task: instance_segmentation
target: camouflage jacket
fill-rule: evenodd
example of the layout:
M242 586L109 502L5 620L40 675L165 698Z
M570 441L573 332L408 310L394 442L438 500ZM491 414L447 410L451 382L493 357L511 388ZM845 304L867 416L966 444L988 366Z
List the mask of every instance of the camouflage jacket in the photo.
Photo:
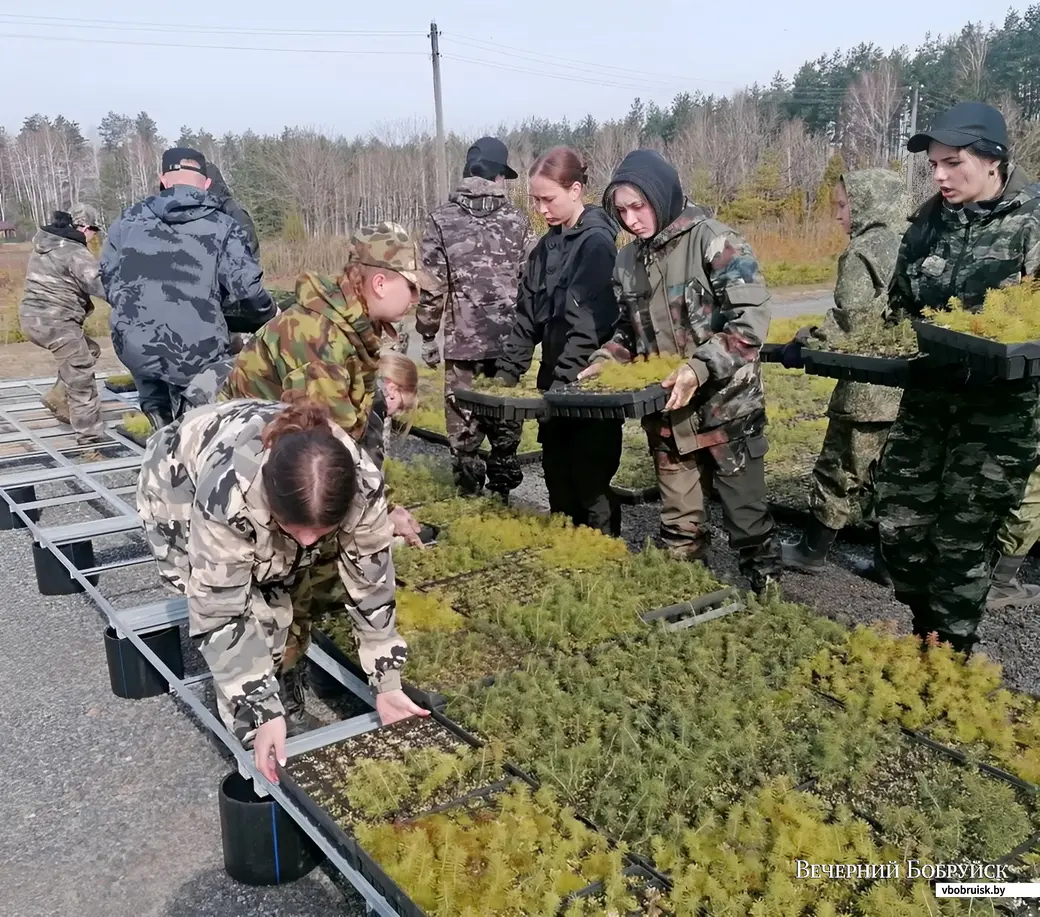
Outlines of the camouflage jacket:
M323 557L334 555L349 601L344 610L358 639L361 665L378 691L397 690L408 648L396 630L395 579L391 554L392 526L388 519L382 474L339 426L329 425L351 453L358 471L358 490L351 510L339 530L307 549L283 532L271 517L261 478L266 456L260 433L285 405L240 401L200 407L153 435L144 454L138 490L139 508L147 529L161 531L164 556L157 555L160 571L169 582L181 582L187 597L190 635L202 638L200 646L215 679L237 703L251 709L256 725L283 714L266 628L273 623L288 629L292 620L291 587L297 575ZM252 609L261 600L270 608L269 620L258 621ZM188 569L169 570L179 557Z
M593 361L611 357L625 362L636 355L679 354L687 357L700 385L687 408L671 412L668 420L679 451L684 454L762 432L765 406L758 356L770 325L770 295L750 246L739 233L712 218L700 207L688 202L681 216L650 240L630 242L619 252L613 275L620 314L612 340L593 355Z
M1040 277L1040 184L1032 184L1019 167L1012 170L1002 196L991 206L947 206L939 194L930 199L918 210L902 240L889 296L889 312L893 320L904 314L917 318L925 307L943 309L955 295L970 309L979 309L988 290L1020 282L1023 277Z
M824 342L833 341L862 327L864 322L881 319L887 309L889 288L895 268L901 234L907 224L907 198L904 180L898 173L885 169L869 169L847 173L843 180L849 200L852 234L850 243L839 259L837 282L834 293L835 307L829 311L822 326L813 330L813 335ZM898 411L902 391L890 387L842 381L835 388L829 404L829 414L860 422L894 422Z
M250 252L247 234L239 223L220 210L216 199L192 187L177 185L128 208L111 228L101 256L101 276L111 308L112 343L119 359L135 375L158 378L182 388L209 365L230 354L229 330L220 306L233 301L236 309L261 323L275 314L275 306L262 284L262 269Z
M443 356L447 360L471 361L497 357L513 325L520 272L535 241L527 217L508 201L503 185L477 177L465 178L446 203L432 211L420 250L424 267L440 283L440 293L421 292L415 328L427 340L437 335L443 316L444 330Z
M336 279L306 272L296 280L297 303L268 322L241 351L219 395L219 400L250 398L279 401L285 390L301 390L329 407L337 423L357 441L364 436L375 390L380 348L380 330L368 317L359 301L345 297Z
M43 227L35 234L25 279L23 296L20 308L20 315L56 322L71 321L81 325L94 308L90 296L105 299L105 292L99 276L99 263L87 248L84 236L70 227Z

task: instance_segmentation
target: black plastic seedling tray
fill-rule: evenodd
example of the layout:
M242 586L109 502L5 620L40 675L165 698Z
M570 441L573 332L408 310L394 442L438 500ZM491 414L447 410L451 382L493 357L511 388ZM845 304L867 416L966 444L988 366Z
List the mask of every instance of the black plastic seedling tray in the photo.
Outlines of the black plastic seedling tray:
M115 430L120 434L143 448L147 446L148 437L130 432L126 427L121 424L117 424Z
M519 421L540 419L546 415L546 403L541 395L501 395L467 389L460 389L455 392L455 399L466 406L474 415Z
M447 446L450 444L447 435L419 427L412 427L409 433L420 439L439 445ZM540 461L542 454L540 450L518 453L516 457L520 465L532 464ZM487 459L489 455L488 450L482 449L477 452L482 458Z
M114 393L126 393L133 392L137 390L135 383L132 381L128 383L114 383L109 379L105 379L105 388Z
M804 347L802 353L806 373L835 379L901 388L907 385L909 359L904 357L888 358L809 349Z
M1003 381L1014 381L1040 377L1040 340L1011 344L1003 344L977 336L944 328L929 322L913 321L913 326L917 334L920 350L939 363L950 363L964 365L974 372L987 377Z
M634 864L622 869L622 875L633 880L639 888L647 892L653 889L663 892L670 891L670 884L665 882L659 877L641 865ZM604 884L601 880L569 895L561 907L560 914L565 913L568 904L578 899L596 897L604 892ZM637 917L646 913L645 906L631 912L624 917Z
M671 394L658 383L638 391L614 392L600 392L583 390L578 386L569 386L545 392L544 399L548 406L548 416L593 419L635 419L662 412Z

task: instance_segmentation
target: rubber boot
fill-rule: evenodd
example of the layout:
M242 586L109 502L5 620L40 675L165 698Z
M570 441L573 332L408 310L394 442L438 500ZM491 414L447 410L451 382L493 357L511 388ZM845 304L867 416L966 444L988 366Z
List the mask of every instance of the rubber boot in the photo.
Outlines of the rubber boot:
M316 728L321 722L305 711L305 694L308 681L307 665L300 663L278 675L279 693L285 713L287 736L291 737Z
M991 586L987 596L986 607L989 612L1007 608L1040 605L1040 586L1020 583L1017 577L1025 556L1013 556L1001 555L996 562L991 579Z
M825 568L827 554L839 531L827 527L812 517L809 525L798 542L788 542L781 545L783 567L807 573L819 573Z
M869 560L854 560L852 569L855 574L883 586L888 587L892 586L892 580L885 563L881 551L880 542L876 540L874 548L873 558Z

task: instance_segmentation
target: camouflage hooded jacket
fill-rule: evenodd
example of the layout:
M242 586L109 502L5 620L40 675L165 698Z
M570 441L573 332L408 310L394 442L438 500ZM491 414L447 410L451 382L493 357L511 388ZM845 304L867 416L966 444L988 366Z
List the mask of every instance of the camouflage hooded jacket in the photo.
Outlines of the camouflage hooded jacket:
M28 263L20 311L21 315L56 323L70 321L81 325L94 309L90 296L105 299L105 292L99 276L99 264L87 247L84 235L72 227L42 227L33 237L33 250Z
M338 531L307 549L285 534L273 520L265 496L261 474L267 455L260 440L263 429L285 406L248 400L199 407L152 437L145 452L138 487L138 504L162 577L187 598L191 636L202 638L200 648L218 684L253 713L256 726L283 713L265 624L287 629L293 621L290 588L299 572L313 565L318 557L333 554L350 603L344 608L359 642L360 662L379 692L400 688L400 670L408 651L396 629L394 570L391 555L392 526L388 520L382 475L352 439L335 424L329 427L350 452L357 467L358 489L351 511ZM259 602L266 605L263 623L253 612Z
M907 224L907 200L904 181L898 173L883 168L849 172L842 177L848 197L851 217L851 242L839 259L834 308L829 310L822 326L813 329L813 336L823 341L832 341L860 329L866 321L882 319L888 305L888 290L895 268L901 234ZM842 381L836 385L829 404L829 414L860 422L894 422L898 411L902 391L890 387Z
M1032 184L1020 168L1014 167L1010 174L1004 190L997 200L979 205L948 206L939 194L924 203L915 215L901 242L896 268L889 295L889 309L893 320L904 314L917 318L925 307L941 309L947 307L951 297L958 296L968 309L980 309L987 290L1018 283L1025 277L1040 277L1040 184Z
M300 390L329 407L336 422L357 441L364 436L375 391L380 348L380 331L368 317L361 303L353 297L347 300L336 279L306 272L298 278L296 285L296 304L280 313L261 328L237 356L232 370L218 396L218 400L249 398L279 401L286 390Z
M474 176L465 179L444 204L432 211L421 247L423 266L439 283L439 293L422 292L416 316L416 329L423 338L432 339L444 321L444 359L470 361L498 357L513 325L520 272L535 241L527 217L508 201L503 185Z
M626 361L637 355L678 354L687 357L700 385L688 407L670 413L669 422L679 451L683 454L721 444L745 435L758 435L764 423L765 407L758 355L770 324L770 296L758 264L747 242L733 229L713 219L700 207L688 202L679 217L649 240L629 243L618 254L613 276L621 316L611 341L593 355L593 360L611 358Z

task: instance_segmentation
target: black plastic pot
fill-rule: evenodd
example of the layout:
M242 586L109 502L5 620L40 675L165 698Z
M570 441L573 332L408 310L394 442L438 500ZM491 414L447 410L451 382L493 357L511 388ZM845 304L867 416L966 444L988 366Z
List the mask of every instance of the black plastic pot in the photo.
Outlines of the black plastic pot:
M112 691L116 696L127 699L141 699L168 693L169 686L166 680L127 638L120 638L112 626L105 629L105 649ZM184 678L184 666L179 627L175 625L141 636L143 641L163 662L177 678Z
M830 351L820 351L803 348L802 354L807 374L815 375L843 380L901 388L907 387L909 359L904 357L888 358L842 353Z
M548 406L548 416L571 417L591 419L618 419L631 418L635 419L662 412L671 394L658 383L638 391L614 392L597 392L583 390L576 385L545 392L544 399Z
M462 404L475 415L492 417L508 420L523 420L538 419L546 415L546 403L541 395L513 396L498 395L466 389L462 389L455 392L455 399Z
M1040 377L1040 341L1034 341L1011 344L1003 344L974 335L943 328L930 322L914 321L913 326L917 334L920 351L939 363L967 365L974 373L1003 381L1012 381Z
M52 553L35 541L32 547L34 565L38 588L41 595L56 596L78 594L84 591L83 586L75 579ZM95 566L93 547L90 540L62 545L58 548L73 564L79 570L89 569ZM94 587L98 582L98 573L87 577L87 581Z
M27 527L21 518L11 510L6 501L0 498L0 530L8 530ZM35 488L31 485L9 488L4 492L15 502L21 504L31 502L36 500ZM25 511L27 516L34 522L39 521L41 512L38 508Z
M252 886L279 885L294 881L308 874L325 859L324 853L272 799L257 797L249 782L236 771L229 774L221 782L219 794L219 809L225 869L230 877L241 883Z

